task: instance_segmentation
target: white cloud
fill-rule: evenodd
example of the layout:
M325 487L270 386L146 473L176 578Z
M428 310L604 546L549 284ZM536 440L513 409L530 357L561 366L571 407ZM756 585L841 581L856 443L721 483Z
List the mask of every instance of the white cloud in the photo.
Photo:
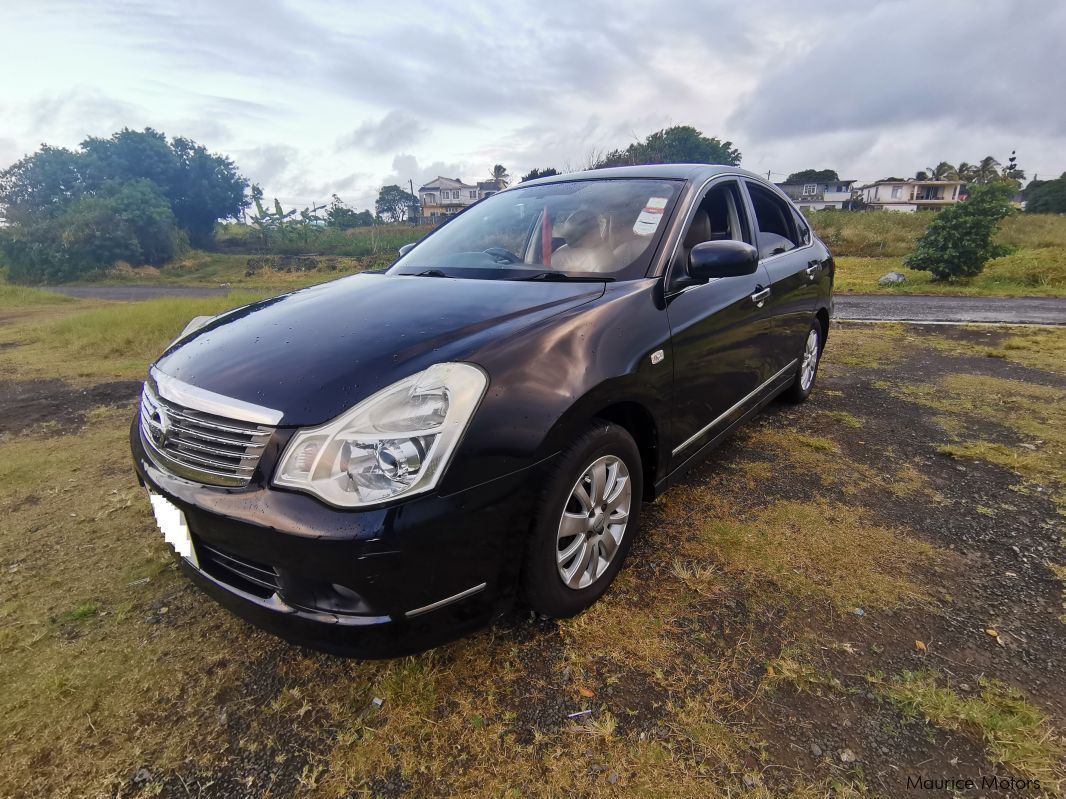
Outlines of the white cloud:
M377 120L365 120L353 130L338 139L338 148L354 148L376 153L386 153L412 144L423 138L428 131L428 127L411 115L404 112L393 110Z
M118 6L23 4L6 13L0 71L20 77L5 86L0 168L44 142L71 147L89 135L107 135L125 123L190 136L233 155L242 170L268 193L302 205L335 191L359 206L371 205L380 185L430 179L438 174L476 179L501 162L517 177L532 167L582 168L590 153L618 147L669 124L690 124L737 145L752 170L783 174L807 167L828 167L857 178L912 172L936 160L973 160L1017 148L1023 167L1047 173L1066 169L1066 71L1058 69L1060 43L1066 35L1066 6L1054 0L877 0L827 0L814 6L781 0L739 5L729 0L681 0L675 3L533 0L489 6L411 2L402 12L313 0L297 5L246 0L222 4L191 0L179 9L138 2Z

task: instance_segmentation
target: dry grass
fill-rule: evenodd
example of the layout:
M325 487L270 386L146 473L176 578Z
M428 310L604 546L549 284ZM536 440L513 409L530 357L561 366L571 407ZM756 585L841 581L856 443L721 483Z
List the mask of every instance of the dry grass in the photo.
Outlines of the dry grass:
M301 255L297 256L257 255L194 250L159 269L148 267L133 268L119 263L100 279L91 282L100 285L124 285L231 286L236 290L277 293L315 284L372 269L388 267L396 258L394 249L380 255L346 256Z
M1040 781L1041 785L1051 793L1057 793L1066 779L1066 749L1049 722L1047 715L1029 702L1019 691L996 681L982 680L980 695L963 698L951 690L938 685L934 675L927 672L905 672L881 686L887 696L901 705L905 713L921 717L938 726L951 730L960 730L984 742L990 759L1009 768L1021 776Z
M61 305L76 302L73 298L64 295L29 287L12 285L0 281L0 309L6 310L15 309L33 308L43 306Z
M20 325L0 328L0 344L18 345L0 350L0 369L6 376L21 379L57 377L73 381L88 382L120 378L143 378L149 365L180 332L192 317L199 315L213 315L258 299L259 295L232 295L227 297L184 299L163 299L132 303L78 303L62 306L62 313L35 314Z
M1001 357L1014 363L1066 375L1066 329L1060 328L1021 328L1013 330L1013 335L996 348L986 351L987 356Z
M938 422L957 439L940 447L941 453L956 458L980 459L1003 466L1052 490L1061 506L1066 510L1066 391L1049 386L985 376L952 374L930 385L912 386L899 390L900 395L941 412ZM1015 445L988 439L983 429L988 423L1012 429L1021 439Z
M890 367L908 357L904 344L908 335L906 327L899 323L873 324L839 322L835 324L827 343L827 355L820 368L836 369L840 366L875 368Z
M821 502L784 501L775 503L749 517L721 519L705 523L700 531L703 538L714 547L728 572L771 583L789 595L810 601L829 603L841 611L856 607L891 607L922 599L925 595L923 588L910 577L914 565L934 555L935 550L929 545L904 533L879 526L853 508Z

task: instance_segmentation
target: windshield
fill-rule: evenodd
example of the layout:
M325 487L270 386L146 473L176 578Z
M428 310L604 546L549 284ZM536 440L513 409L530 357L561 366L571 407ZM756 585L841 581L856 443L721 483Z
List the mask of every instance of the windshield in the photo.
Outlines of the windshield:
M434 232L399 260L388 273L487 279L565 279L614 280L643 278L683 182L655 179L575 180L514 189L488 197Z

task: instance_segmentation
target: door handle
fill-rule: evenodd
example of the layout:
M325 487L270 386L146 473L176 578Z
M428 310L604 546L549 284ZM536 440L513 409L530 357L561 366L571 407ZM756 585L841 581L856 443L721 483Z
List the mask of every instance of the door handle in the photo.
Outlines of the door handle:
M769 298L771 294L770 288L764 288L750 295L750 299L759 308L763 307L765 300Z
M812 280L814 280L816 275L822 268L822 263L818 260L811 260L805 270L808 277Z

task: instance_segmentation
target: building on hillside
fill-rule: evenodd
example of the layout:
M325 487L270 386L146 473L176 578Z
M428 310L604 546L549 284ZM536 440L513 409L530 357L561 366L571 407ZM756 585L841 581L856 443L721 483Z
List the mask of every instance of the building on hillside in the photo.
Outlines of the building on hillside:
M826 208L843 209L849 209L851 205L855 180L836 180L802 183L780 183L776 185L790 197L801 210L821 210Z
M480 199L478 186L467 184L457 178L452 179L440 176L419 188L418 193L422 211L421 213L422 221L428 223L436 223L453 216Z
M959 202L962 181L953 180L888 179L880 181L860 187L861 197L867 207L876 210L888 210L910 212L921 210L939 210Z
M421 222L435 224L455 215L466 207L507 187L506 181L492 179L468 185L459 178L438 177L420 187L418 193L421 210Z

